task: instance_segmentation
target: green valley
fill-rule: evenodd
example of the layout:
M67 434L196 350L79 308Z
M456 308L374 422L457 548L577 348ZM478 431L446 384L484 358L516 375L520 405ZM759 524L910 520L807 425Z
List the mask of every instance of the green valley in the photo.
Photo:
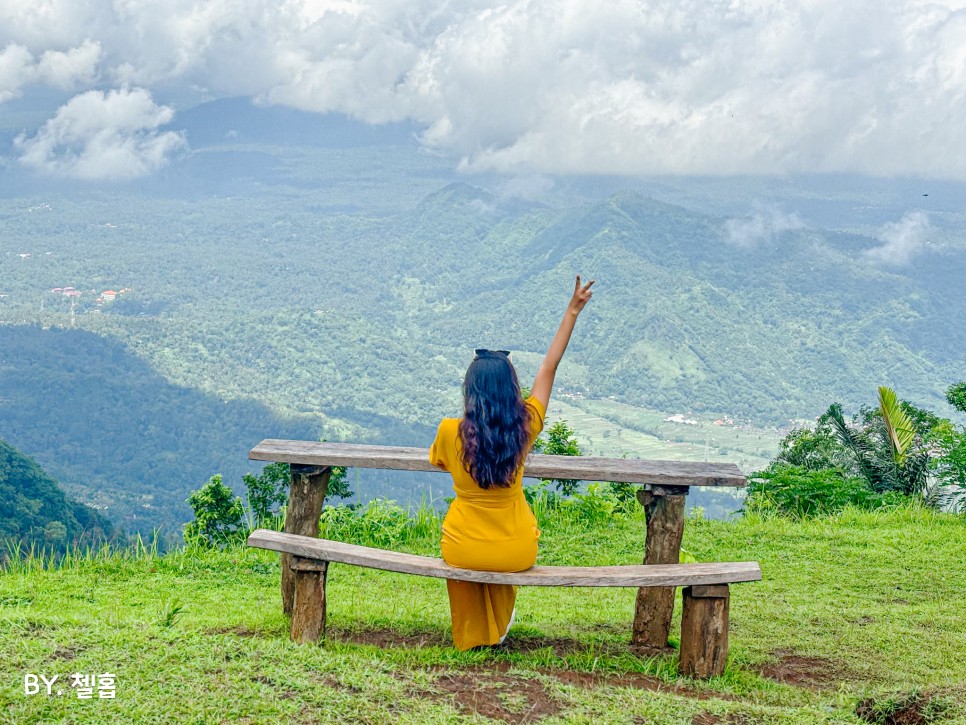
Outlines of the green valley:
M834 399L855 410L879 384L888 384L907 400L949 414L941 391L961 376L966 327L950 323L966 314L966 219L954 202L958 184L933 186L929 248L911 266L886 265L871 254L883 244L874 230L901 212L913 183L804 177L776 185L757 180L558 179L535 195L498 177L456 177L443 160L425 154L392 130L378 137L336 126L349 146L257 140L260 109L245 110L235 104L201 108L183 120L194 150L156 178L126 185L7 188L0 202L0 435L40 461L79 499L92 504L110 497L126 530L148 531L159 523L175 533L186 516L185 494L218 472L237 489L248 449L261 438L279 435L426 446L440 417L458 414L461 378L474 346L509 347L525 384L533 376L576 272L597 279L597 295L582 321L558 376L559 415L575 427L587 452L734 461L748 473L763 465L788 427L815 417ZM363 490L413 503L426 493L425 484L389 479L372 480ZM250 140L231 143L218 130L225 109L252 114ZM778 208L802 211L796 222L767 226ZM842 210L845 203L860 208L849 225Z

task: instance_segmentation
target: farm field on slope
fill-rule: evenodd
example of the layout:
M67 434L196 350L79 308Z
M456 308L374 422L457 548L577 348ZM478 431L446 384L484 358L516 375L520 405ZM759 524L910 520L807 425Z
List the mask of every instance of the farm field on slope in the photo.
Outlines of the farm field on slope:
M754 427L750 425L714 424L721 417L705 414L675 414L681 422L668 421L674 414L607 399L575 398L558 395L553 401L548 416L548 424L558 418L565 419L574 429L587 454L677 460L724 462L735 463L743 472L748 473L764 468L778 452L778 443L789 429Z

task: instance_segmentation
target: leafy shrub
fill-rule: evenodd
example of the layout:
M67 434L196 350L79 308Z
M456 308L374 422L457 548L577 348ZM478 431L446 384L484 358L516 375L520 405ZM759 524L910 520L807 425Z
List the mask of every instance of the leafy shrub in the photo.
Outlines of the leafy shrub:
M818 516L837 512L848 506L871 509L902 500L901 496L893 494L878 494L870 490L863 479L847 475L838 469L809 470L805 468L776 462L763 471L753 474L750 478L745 510L759 512L772 512L799 517Z
M195 520L185 525L184 535L187 543L208 546L221 546L239 539L244 533L242 526L244 511L241 499L233 496L231 489L223 483L221 475L216 473L206 485L191 494L187 501L191 506L195 515Z
M605 524L612 520L619 501L609 489L605 489L600 483L593 483L588 486L586 493L575 493L571 498L564 501L561 507L583 523L600 525Z
M243 476L243 481L246 487L247 499L257 527L280 529L282 522L282 509L287 506L290 484L291 468L289 463L269 463L257 477L249 473ZM347 483L347 469L343 467L333 467L328 486L326 497L346 498L353 495Z
M961 412L966 413L966 381L951 385L946 391L946 400L954 407Z
M562 419L543 432L546 437L540 437L534 443L533 452L551 455L574 456L580 456L581 452L575 436L575 431ZM577 491L579 480L565 479L551 479L551 481L562 494L566 496L571 495Z
M636 491L640 486L633 484L612 484L590 483L585 492L576 492L570 498L551 490L551 481L542 481L536 485L524 487L524 493L541 529L561 524L572 523L579 525L592 524L599 526L604 526L615 519L639 515L643 515L643 508L636 503Z
M610 482L606 484L606 492L615 499L616 503L615 511L622 513L631 513L638 510L639 505L637 499L637 492L642 489L642 485L633 483Z

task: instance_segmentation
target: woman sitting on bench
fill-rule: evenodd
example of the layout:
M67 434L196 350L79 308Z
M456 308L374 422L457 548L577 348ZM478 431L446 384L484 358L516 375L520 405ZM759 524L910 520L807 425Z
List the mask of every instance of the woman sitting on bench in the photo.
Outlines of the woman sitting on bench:
M477 350L463 382L464 414L462 419L446 418L441 423L429 453L430 463L452 474L456 496L444 520L441 546L443 559L452 566L485 571L524 571L535 564L540 530L522 491L523 462L541 431L557 368L565 351L578 316L591 297L593 280L582 286L578 274L572 299L534 380L530 397L524 400L508 351ZM512 625L516 592L514 586L447 580L454 645L459 650L502 643Z

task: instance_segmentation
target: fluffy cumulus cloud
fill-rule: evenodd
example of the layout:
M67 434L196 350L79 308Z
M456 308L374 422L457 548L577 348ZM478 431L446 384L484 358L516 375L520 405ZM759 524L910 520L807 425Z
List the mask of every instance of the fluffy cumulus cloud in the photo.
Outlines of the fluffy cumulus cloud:
M840 172L966 178L966 17L966 0L857 0L845 4L836 0L681 0L674 2L559 0L468 0L454 4L429 0L17 0L0 2L0 98L40 79L23 69L40 67L44 53L99 47L99 82L148 88L185 86L211 96L242 95L312 111L346 113L373 123L410 119L425 125L424 144L460 155L462 168L526 173L702 174Z
M101 51L99 43L87 40L77 46L64 51L48 49L36 56L25 46L11 42L0 50L0 103L16 97L24 87L34 83L66 90L95 82Z
M905 214L900 221L885 226L878 235L883 244L868 251L868 256L872 259L887 265L899 267L908 265L931 245L929 239L930 224L927 213L917 210Z
M181 134L170 131L158 131L159 127L171 120L174 112L171 108L155 104L150 93L143 89L122 89L109 92L89 91L73 97L32 136L22 135L14 142L20 153L20 162L26 166L57 175L94 180L126 179L145 175L163 166L172 154L185 144Z

